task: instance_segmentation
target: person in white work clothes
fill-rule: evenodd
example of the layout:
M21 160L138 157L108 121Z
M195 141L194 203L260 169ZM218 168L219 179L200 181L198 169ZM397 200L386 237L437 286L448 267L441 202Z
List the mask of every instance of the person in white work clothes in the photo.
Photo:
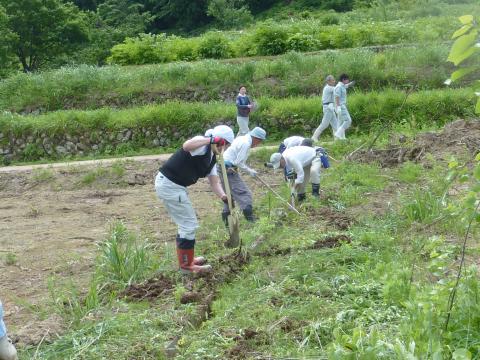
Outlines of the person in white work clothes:
M250 190L239 174L239 169L254 177L258 174L255 170L247 166L246 162L249 155L250 149L257 146L266 139L266 131L259 127L255 127L246 135L237 137L228 149L224 152L224 160L227 171L227 176L233 200L238 204L248 222L254 222L255 218L253 214L253 201L252 194ZM226 203L222 212L222 220L227 224L228 215L231 214Z
M160 169L155 180L155 189L158 197L164 204L170 216L177 225L178 229L176 238L177 254L180 269L182 273L198 273L209 272L211 269L210 265L205 265L206 260L202 257L195 257L194 252L196 231L199 226L194 208L188 196L187 187L196 183L199 178L207 177L212 190L223 202L227 202L227 197L220 183L216 165L216 152L228 147L234 140L234 132L229 126L221 125L207 131L204 136L196 136L184 142L182 148L172 155ZM217 150L212 146L216 145Z
M312 195L319 198L320 180L320 175L322 164L321 158L323 149L300 145L285 150L282 154L278 153L271 154L270 161L274 169L283 168L291 169L287 175L288 180L294 180L295 186L295 193L299 202L306 200L306 185L311 179L312 187Z
M346 140L345 131L351 126L352 120L348 111L347 106L347 89L355 84L352 80L351 83L347 74L342 74L339 79L340 80L336 86L334 91L336 110L338 125L337 130L334 135L336 139Z
M10 341L7 335L7 330L5 324L3 320L3 306L0 300L0 360L17 360L17 352L14 345Z
M335 78L331 75L326 76L326 84L323 90L322 96L323 116L322 120L319 126L315 131L312 137L312 141L318 141L320 136L325 129L330 125L332 129L332 134L336 133L338 125L337 122L337 118L335 114L335 101L334 97L335 83Z

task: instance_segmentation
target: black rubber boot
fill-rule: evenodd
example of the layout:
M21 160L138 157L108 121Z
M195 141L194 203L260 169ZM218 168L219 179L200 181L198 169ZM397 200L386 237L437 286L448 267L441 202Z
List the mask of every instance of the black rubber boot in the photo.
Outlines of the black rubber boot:
M320 184L312 184L312 194L313 196L318 198L320 196L319 192L320 188Z
M306 198L306 194L304 193L300 194L298 194L297 197L297 199L299 203L304 201Z
M247 221L251 222L255 222L256 219L255 218L253 214L253 209L251 205L247 205L247 206L243 211L243 213Z
M228 212L222 211L221 218L222 216L222 220L227 228L228 228L229 224L228 226L228 217L230 214L229 210Z

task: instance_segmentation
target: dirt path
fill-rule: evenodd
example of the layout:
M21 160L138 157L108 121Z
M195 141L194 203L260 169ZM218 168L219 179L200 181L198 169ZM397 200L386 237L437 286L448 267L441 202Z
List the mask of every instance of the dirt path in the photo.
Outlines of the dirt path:
M83 160L75 161L28 165L6 166L0 166L0 173L15 173L43 169L53 169L84 166L97 166L106 165L121 161L129 161L142 162L155 161L162 162L167 160L172 155L168 153L167 154L145 155L125 157L90 160ZM266 149L273 150L279 147L275 145L270 145L268 146L262 146L251 150L254 152L261 149Z
M0 284L0 297L5 305L6 315L5 319L15 340L23 344L38 344L46 334L45 342L64 330L64 321L52 311L53 301L60 296L53 284L73 284L81 291L85 290L93 269L97 244L107 235L109 222L122 219L130 230L149 234L149 238L158 243L174 241L175 226L170 220L164 208L156 196L153 185L154 178L159 166L169 155L134 157L121 161L117 159L9 168L9 171L0 171L0 270L2 277ZM201 223L206 216L213 216L221 211L221 202L216 202L205 179L188 189ZM248 178L254 192L263 191Z

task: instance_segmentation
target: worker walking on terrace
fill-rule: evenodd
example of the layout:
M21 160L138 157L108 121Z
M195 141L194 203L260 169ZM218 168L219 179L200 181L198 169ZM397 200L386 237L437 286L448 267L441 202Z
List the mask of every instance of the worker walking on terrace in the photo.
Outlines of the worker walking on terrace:
M216 166L216 153L212 147L215 143L218 152L229 146L234 141L234 134L231 128L223 124L207 131L204 136L196 136L184 142L182 148L172 155L160 169L155 180L155 187L157 195L163 202L169 214L178 227L178 231L176 239L177 253L180 269L183 273L198 272L207 272L211 270L211 265L204 265L206 261L203 257L194 257L195 238L196 230L199 226L195 212L187 192L187 187L196 183L199 179L207 176L212 190L222 201L227 202L227 197L221 186Z
M253 202L252 193L239 174L239 169L244 171L254 178L257 174L256 171L245 164L249 155L250 149L257 146L266 139L266 131L259 127L255 127L246 135L237 137L229 148L225 151L224 156L225 165L227 170L227 176L233 200L238 203L247 221L254 222L255 220L253 213ZM227 219L230 214L227 204L224 204L224 208L222 212L222 220L228 225Z
M293 181L295 185L294 188L295 194L299 202L306 200L306 185L311 178L312 188L312 195L319 198L320 180L320 175L322 164L322 156L326 156L324 149L319 147L315 148L308 146L301 145L287 149L282 153L275 153L271 155L270 162L274 169L282 168L286 168L290 169L287 174L287 179ZM327 163L324 163L325 167L329 167Z
M347 74L341 74L339 83L335 87L334 94L335 98L336 112L338 120L338 127L334 135L336 139L346 140L345 131L351 126L352 120L348 111L347 106L347 89L355 84L353 80L351 83Z
M3 306L0 300L0 360L17 360L17 352L14 345L10 341L7 336L7 332L5 324L3 320Z
M329 126L331 126L333 135L337 130L338 125L337 120L335 113L335 101L334 97L335 85L335 78L331 75L326 76L326 84L323 90L322 96L323 116L322 120L319 126L315 131L312 137L312 141L318 141L320 136L325 129Z

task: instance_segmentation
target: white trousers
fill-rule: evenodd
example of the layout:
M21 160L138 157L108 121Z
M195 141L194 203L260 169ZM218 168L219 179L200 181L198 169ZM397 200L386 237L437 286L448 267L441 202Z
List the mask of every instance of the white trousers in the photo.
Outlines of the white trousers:
M318 157L315 157L310 166L308 166L304 167L304 179L303 183L299 185L297 193L300 194L304 194L306 191L306 185L309 181L310 179L312 184L320 184L321 162L320 157L316 156Z
M333 133L334 135L337 130L338 125L337 123L337 119L334 111L333 106L327 105L323 105L323 117L320 125L315 131L312 137L313 141L318 141L319 138L321 134L328 126L332 126L332 135Z
M188 195L187 188L174 183L159 172L155 179L155 189L158 197L164 204L173 221L177 224L179 237L189 240L195 240L196 230L199 226L196 214Z
M237 135L238 136L240 136L248 134L250 130L249 129L249 117L247 117L237 116L237 123L239 127L239 131Z
M341 105L341 112L338 121L338 129L335 133L335 136L342 138L345 138L345 131L351 126L352 120L349 113L347 108L346 105Z

